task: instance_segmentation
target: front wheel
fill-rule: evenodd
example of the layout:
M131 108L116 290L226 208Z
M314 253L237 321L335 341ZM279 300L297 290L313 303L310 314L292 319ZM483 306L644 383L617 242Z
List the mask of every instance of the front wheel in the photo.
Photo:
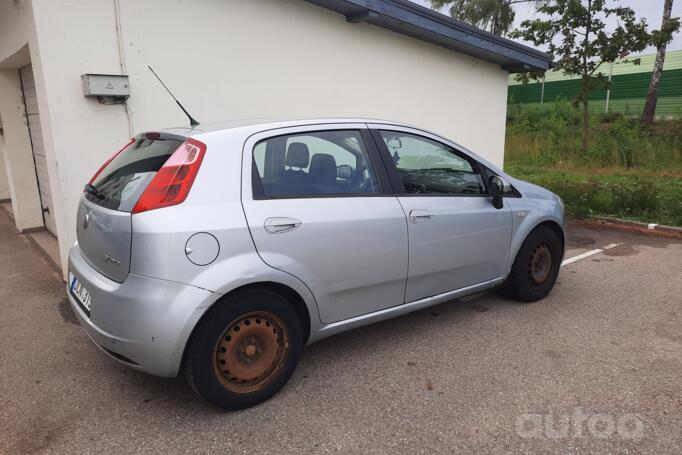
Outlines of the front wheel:
M510 297L525 302L531 302L539 300L547 296L555 284L563 254L562 245L558 235L551 229L545 226L539 226L530 233L523 243L517 254L509 276L503 287L504 293Z
M252 406L268 399L285 385L297 365L303 346L301 324L295 311L288 301L278 294L268 290L256 289L236 293L217 303L202 320L191 339L185 362L185 374L191 387L209 403L227 410L237 410Z

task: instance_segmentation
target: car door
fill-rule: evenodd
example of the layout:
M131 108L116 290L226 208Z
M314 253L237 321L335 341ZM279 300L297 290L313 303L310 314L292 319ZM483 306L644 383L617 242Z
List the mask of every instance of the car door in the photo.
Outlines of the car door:
M386 125L370 125L377 145L381 149L400 202L408 218L409 248L409 266L405 300L409 302L497 279L504 276L511 241L512 219L509 207L505 206L500 209L493 207L482 165L472 158L436 136L417 130Z
M371 135L364 124L336 124L305 126L263 132L249 138L244 147L242 196L245 215L258 253L267 264L296 276L310 288L316 299L322 323L332 323L404 303L405 284L407 279L408 245L406 218L397 198L392 194L385 169Z

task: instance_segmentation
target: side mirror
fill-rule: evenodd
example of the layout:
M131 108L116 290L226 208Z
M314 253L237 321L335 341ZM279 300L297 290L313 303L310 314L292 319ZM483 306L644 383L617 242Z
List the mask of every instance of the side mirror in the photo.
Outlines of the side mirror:
M352 176L353 172L353 168L349 165L340 165L338 166L337 167L337 178L343 180L350 180Z
M501 209L504 205L503 200L503 194L511 192L511 185L504 179L496 175L495 175L490 178L490 189L493 197L492 202L493 206L497 209Z
M502 193L504 194L511 193L512 191L512 187L510 183L503 178L499 177L498 176L499 179L502 183Z

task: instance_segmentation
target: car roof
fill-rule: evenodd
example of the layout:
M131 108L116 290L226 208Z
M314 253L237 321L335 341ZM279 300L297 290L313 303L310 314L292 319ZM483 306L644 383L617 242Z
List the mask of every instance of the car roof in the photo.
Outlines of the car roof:
M194 127L176 127L163 129L162 131L190 136L206 133L248 127L263 127L271 129L320 124L357 123L375 123L396 125L417 128L415 126L399 122L373 118L359 117L328 117L326 118L303 118L297 119L275 118L269 118L239 119L201 124Z

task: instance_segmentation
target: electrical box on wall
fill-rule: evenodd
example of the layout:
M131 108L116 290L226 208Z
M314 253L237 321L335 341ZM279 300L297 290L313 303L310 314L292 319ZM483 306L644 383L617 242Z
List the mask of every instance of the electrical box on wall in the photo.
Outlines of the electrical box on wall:
M129 79L127 75L86 74L82 74L82 78L84 87L84 94L88 97L92 97L118 99L126 99L130 96Z

